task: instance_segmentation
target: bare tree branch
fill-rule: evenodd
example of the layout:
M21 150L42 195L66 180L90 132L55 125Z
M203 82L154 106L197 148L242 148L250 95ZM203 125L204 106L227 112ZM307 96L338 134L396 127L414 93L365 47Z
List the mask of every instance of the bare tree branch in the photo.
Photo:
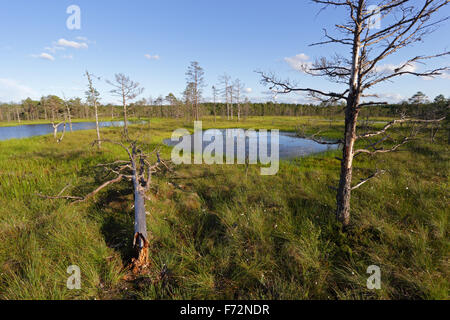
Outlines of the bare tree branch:
M434 123L443 121L447 117L442 117L442 118L434 120L415 119L407 118L397 119L392 121L387 124L380 130L375 132L362 134L357 136L356 139L367 138L379 135L385 133L388 129L396 124L408 122L423 123Z
M270 85L270 90L271 90L277 93L303 92L305 92L312 94L316 94L320 96L323 96L340 100L341 99L346 100L345 94L349 91L347 90L340 94L331 92L325 92L320 90L309 88L296 88L290 85L289 82L283 82L277 79L272 75L267 75L262 72L256 72L261 75L262 79L262 83Z
M360 179L362 180L356 185L351 188L352 190L352 191L360 187L367 182L376 177L380 175L385 173L387 171L383 170L377 170L375 173L364 179Z
M360 154L368 154L372 155L380 153L387 153L396 151L399 147L407 143L412 140L408 137L405 137L402 141L402 142L389 149L376 149L373 151L371 151L367 149L358 149L354 151L354 157L358 156Z

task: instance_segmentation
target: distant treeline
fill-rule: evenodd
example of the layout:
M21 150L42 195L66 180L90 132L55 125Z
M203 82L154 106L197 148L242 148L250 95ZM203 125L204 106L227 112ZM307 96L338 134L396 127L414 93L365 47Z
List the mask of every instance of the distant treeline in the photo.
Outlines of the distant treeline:
M0 104L0 121L46 120L55 122L62 121L66 118L89 119L94 117L94 110L90 105L79 98L64 100L56 96L46 96L37 101L28 98L19 104ZM344 105L327 106L323 105L275 103L271 102L261 103L254 103L247 101L240 104L233 104L231 109L235 110L233 120L237 120L238 112L242 121L251 116L320 116L325 118L344 117ZM361 109L360 117L397 117L403 114L410 116L426 118L447 114L449 99L435 99L435 102L404 102L397 104L367 106ZM195 114L191 104L175 99L165 102L161 99L149 105L145 99L129 105L129 116L138 118L147 117L160 117L193 119ZM200 116L215 116L219 119L227 118L227 103L200 103L199 108ZM99 106L99 116L103 118L110 118L114 119L122 117L123 107L109 104Z

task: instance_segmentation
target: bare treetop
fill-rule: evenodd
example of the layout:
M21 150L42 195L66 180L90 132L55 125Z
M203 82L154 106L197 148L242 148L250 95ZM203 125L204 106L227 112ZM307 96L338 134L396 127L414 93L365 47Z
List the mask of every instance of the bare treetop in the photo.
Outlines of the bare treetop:
M409 58L392 70L377 67L382 61L406 47L415 43L423 41L425 37L433 32L443 22L449 20L448 16L435 18L435 13L443 7L449 4L449 0L425 0L421 1L401 0L379 0L376 5L369 6L368 0L337 0L333 1L319 0L313 0L313 2L324 5L324 9L330 6L345 9L348 13L348 17L344 23L335 24L336 35L332 35L324 28L324 41L311 44L311 46L332 44L341 45L352 50L352 58L336 53L329 57L319 57L311 64L303 64L299 66L302 71L314 77L324 77L333 82L345 85L352 81L356 81L354 89L362 93L365 90L371 88L377 84L406 74L423 77L433 77L441 75L443 71L449 70L450 66L446 66L420 71L416 69L416 64L424 64L428 60L449 55L449 51L439 52L427 55L417 55ZM347 88L341 92L326 92L318 89L298 87L296 83L286 80L279 79L273 74L262 73L262 82L270 85L272 90L281 93L300 91L308 92L312 97L323 101L338 100L347 100L349 91ZM353 68L359 69L355 79L351 79ZM376 28L374 24L378 21L380 25ZM353 59L356 55L358 59Z
M114 87L114 89L110 91L113 95L121 97L123 106L124 114L124 134L127 139L128 137L128 124L127 107L128 101L134 99L144 91L144 88L140 87L140 84L131 80L130 78L121 73L115 75L115 82L107 80L107 83Z
M115 96L123 97L125 96L128 100L132 100L144 92L144 88L140 87L140 83L132 81L129 77L121 73L115 75L115 82L108 80L105 81L115 88L110 91Z
M271 91L278 93L303 92L320 101L330 103L342 100L346 101L345 114L345 127L344 136L342 140L343 148L339 186L337 190L337 204L336 217L347 227L350 221L350 205L351 191L379 175L378 171L352 188L353 158L361 154L370 154L391 152L410 141L414 133L390 149L380 149L379 144L385 141L385 137L363 149L355 149L356 140L385 134L386 130L394 124L409 121L423 122L428 120L415 120L404 118L390 124L384 129L368 136L360 136L356 135L358 115L362 107L378 104L386 104L386 102L362 102L361 100L368 97L377 97L377 94L365 94L364 92L376 85L403 75L412 75L422 77L434 77L449 69L449 65L418 72L416 68L417 63L425 64L425 61L435 58L447 56L450 52L440 52L429 55L417 55L406 59L399 65L393 68L379 67L380 63L404 48L421 41L450 17L436 18L437 11L449 4L449 0L378 0L375 5L370 5L368 0L312 0L316 3L345 10L343 22L335 25L337 35L331 35L325 28L324 33L325 40L311 45L323 45L334 44L346 47L351 54L347 56L336 53L330 57L320 57L313 63L305 63L299 67L305 73L315 77L324 77L343 86L341 92L333 92L307 87L300 87L288 80L281 80L274 75L260 72L262 83L269 85ZM375 151L368 150L376 147ZM442 119L430 121L442 121Z

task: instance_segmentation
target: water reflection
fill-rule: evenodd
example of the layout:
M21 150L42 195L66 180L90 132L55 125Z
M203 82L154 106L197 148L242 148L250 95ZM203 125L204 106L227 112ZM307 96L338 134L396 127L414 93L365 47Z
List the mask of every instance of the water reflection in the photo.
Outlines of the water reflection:
M320 144L311 140L297 137L295 133L291 132L279 132L279 155L280 159L291 159L317 153L338 149L339 145L337 144L328 145ZM223 141L224 154L226 154L226 138L230 136L234 137L234 153L236 156L238 146L235 137L243 134L244 130L240 129L210 129L196 134L203 134L202 145L202 150L203 150L214 141L214 136L222 133ZM245 154L248 155L249 149L249 145L252 144L259 146L259 131L255 131L255 136L245 136ZM269 130L267 137L267 154L271 156L271 135ZM169 146L175 146L181 141L181 137L178 141L172 141L169 139L164 140L164 143ZM190 135L192 153L194 150L194 141L196 140L196 136L194 135Z
M0 141L5 140L17 138L24 138L43 135L53 133L53 126L50 124L33 124L29 125L23 125L8 127L0 127ZM88 130L97 128L95 122L77 122L72 124L73 131ZM124 125L124 121L104 121L99 123L99 127L121 127ZM138 121L134 122L127 122L130 124L140 124L147 123L144 121ZM69 124L67 123L66 131L69 131ZM60 126L58 131L61 132L63 126Z

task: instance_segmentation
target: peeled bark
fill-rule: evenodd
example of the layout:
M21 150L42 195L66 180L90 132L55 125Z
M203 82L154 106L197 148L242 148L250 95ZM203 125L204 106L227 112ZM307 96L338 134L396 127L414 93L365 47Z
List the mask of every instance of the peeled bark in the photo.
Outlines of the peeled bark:
M133 273L141 273L144 268L148 265L148 245L149 245L146 221L145 194L147 187L150 183L150 179L151 169L149 168L148 177L147 181L144 177L145 171L145 163L142 154L138 155L137 152L135 144L132 149L131 161L132 171L133 173L132 178L134 190L135 214L133 246L136 252L136 258L132 259ZM137 166L137 160L138 156L140 167Z
M140 185L139 181L134 178L133 179L134 188L135 208L134 238L133 243L134 248L136 251L136 257L133 261L133 268L135 272L145 267L148 263L148 236L146 222L146 213L144 195L144 189Z
M361 93L360 88L360 79L361 63L360 59L361 43L360 39L361 33L361 23L363 6L358 6L353 42L352 61L349 83L349 94L347 99L347 103L345 111L345 127L343 153L339 185L336 198L337 202L337 208L336 212L337 218L345 227L349 225L350 219L350 205L352 185L352 169L354 153L354 146L356 139L356 128L359 109L360 97Z

